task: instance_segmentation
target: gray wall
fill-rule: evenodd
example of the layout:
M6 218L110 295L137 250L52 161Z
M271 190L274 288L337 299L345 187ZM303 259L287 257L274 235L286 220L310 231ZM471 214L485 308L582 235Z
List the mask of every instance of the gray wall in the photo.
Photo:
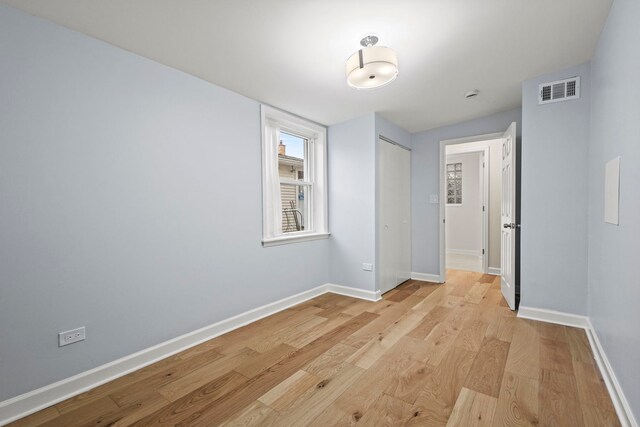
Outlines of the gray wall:
M521 177L521 305L585 315L587 311L587 201L590 88L589 64L584 64L561 71L525 81L523 87L522 121L523 125ZM581 95L579 99L542 105L538 105L538 88L540 83L568 78L575 76L581 76Z
M185 74L9 8L0 7L0 273L0 401L94 367L247 310L328 282L328 240L261 248L261 181L259 103ZM58 349L57 332L84 325L88 328L86 341Z
M330 247L331 283L373 291L375 287L375 272L361 270L363 262L375 264L375 118L374 113L329 127L328 135L329 141L328 157L329 173L329 210L331 238L329 243Z
M412 135L412 272L438 275L440 259L439 248L439 204L429 204L429 194L439 194L439 147L440 141L445 140L500 132L504 132L513 121L517 122L518 136L520 135L521 115L521 109L515 109L509 111L453 125L438 128Z
M640 66L640 27L637 20L640 15L640 2L633 0L615 0L592 62L592 89L591 134L589 149L589 259L588 272L589 294L589 315L610 362L636 417L640 422L640 335L638 327L640 323L640 269L638 261L640 254L640 127L637 122L640 117L640 82L637 77ZM617 156L621 156L620 197L620 226L603 223L604 163Z
M410 149L412 135L375 113L364 116L350 120L329 127L329 197L330 225L332 236L330 243L330 275L331 283L374 291L379 289L377 268L378 250L376 244L378 237L377 209L378 203L378 162L379 148L378 137L383 136ZM362 270L362 263L373 263L373 272Z

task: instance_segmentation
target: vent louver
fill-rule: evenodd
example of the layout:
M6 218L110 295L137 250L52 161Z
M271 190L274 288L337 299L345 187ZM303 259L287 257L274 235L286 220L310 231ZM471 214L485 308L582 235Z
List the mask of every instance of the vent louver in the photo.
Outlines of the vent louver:
M568 79L545 83L539 85L539 104L544 104L580 98L580 77L578 76Z

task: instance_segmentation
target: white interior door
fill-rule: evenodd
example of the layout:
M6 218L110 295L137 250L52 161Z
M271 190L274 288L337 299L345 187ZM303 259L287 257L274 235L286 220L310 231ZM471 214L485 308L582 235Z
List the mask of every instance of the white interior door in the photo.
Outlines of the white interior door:
M519 226L516 221L516 124L514 121L506 131L503 136L502 147L502 182L501 215L502 224L501 235L501 290L510 308L515 311L516 291L516 276L515 272L516 258L516 230Z
M381 139L379 154L379 205L378 210L379 220L378 275L380 286L380 290L384 293L394 288L399 284L410 278L411 247L410 190L410 151Z

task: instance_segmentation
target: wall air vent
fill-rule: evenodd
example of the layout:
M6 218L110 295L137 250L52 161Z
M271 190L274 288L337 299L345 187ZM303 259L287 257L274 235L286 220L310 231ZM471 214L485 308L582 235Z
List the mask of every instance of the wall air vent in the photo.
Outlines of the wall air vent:
M580 98L580 77L576 76L568 79L545 83L539 85L539 104L544 104Z

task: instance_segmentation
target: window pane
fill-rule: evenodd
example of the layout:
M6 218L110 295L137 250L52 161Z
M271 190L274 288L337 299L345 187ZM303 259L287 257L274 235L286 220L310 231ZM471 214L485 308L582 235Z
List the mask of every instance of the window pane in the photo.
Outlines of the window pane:
M455 172L448 172L447 174L447 178L450 179L454 179L455 177Z
M455 202L455 201L454 197L448 197L447 199L447 203L450 204L454 204Z
M453 164L447 164L447 171L454 171L455 169L455 165Z
M307 148L307 139L281 131L280 134L280 143L278 149L279 173L280 177L295 180L304 180L305 175L304 171Z
M461 196L457 196L456 199L456 204L460 204L462 203L462 199Z
M282 227L284 233L288 233L308 230L310 225L310 196L311 188L308 186L281 184L280 187L281 191L282 209Z
M462 169L462 163L456 163L455 166L455 170L457 171L461 171Z

